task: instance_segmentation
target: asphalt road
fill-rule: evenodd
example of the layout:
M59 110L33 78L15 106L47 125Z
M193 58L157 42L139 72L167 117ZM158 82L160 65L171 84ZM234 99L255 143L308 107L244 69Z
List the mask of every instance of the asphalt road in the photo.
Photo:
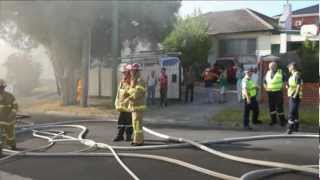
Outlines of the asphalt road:
M106 180L123 180L130 179L130 176L119 166L114 158L110 157L19 157L0 163L0 180ZM215 145L211 145L211 147L223 152L244 157L256 159L289 163L303 165L318 164L318 139L280 139L278 140L271 140ZM174 158L194 164L215 171L238 177L249 171L264 168L264 167L245 164L221 158L191 147L186 148L165 149L157 150L144 150L134 151L134 153L154 154ZM152 160L133 158L121 158L133 172L142 179L160 180L167 179L201 180L214 179L210 176L199 173L188 169L164 162ZM274 132L254 132L219 130L204 128L167 127L162 125L162 127L149 125L154 130L167 134L199 141L216 140L228 137L236 137L267 134L278 134ZM114 143L112 140L116 131L116 122L108 122L106 123L81 123L89 128L88 139L115 145L129 146L129 142ZM17 135L18 147L23 150L32 148L47 144L46 142L32 137L30 132ZM76 117L68 117L48 115L34 115L29 121L37 123L44 123L80 119ZM83 145L73 142L58 143L46 152L65 152L76 151L85 148ZM276 180L280 179L301 180L317 179L319 177L301 173L288 173L266 178ZM167 143L158 138L146 134L146 140L145 145L165 144ZM72 128L61 128L69 135L74 136L80 131ZM105 150L98 150L98 152L108 152Z

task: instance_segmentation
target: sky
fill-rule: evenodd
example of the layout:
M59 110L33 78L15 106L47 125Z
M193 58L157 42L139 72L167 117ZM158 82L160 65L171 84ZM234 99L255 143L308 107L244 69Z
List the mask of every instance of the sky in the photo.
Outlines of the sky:
M286 3L286 0L266 0L254 1L250 0L244 1L209 1L211 0L203 1L199 1L183 0L182 5L179 11L179 14L183 16L193 14L195 8L200 8L201 12L204 13L212 11L218 11L238 9L245 8L249 8L266 15L271 16L277 15L282 13L283 9L283 5ZM292 6L292 10L300 9L306 7L314 5L320 2L316 0L289 0L289 2Z

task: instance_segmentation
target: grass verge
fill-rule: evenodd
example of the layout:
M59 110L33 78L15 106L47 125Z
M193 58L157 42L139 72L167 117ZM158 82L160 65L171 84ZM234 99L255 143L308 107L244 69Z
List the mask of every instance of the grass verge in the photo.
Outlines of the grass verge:
M228 123L238 123L242 124L243 116L243 107L239 103L239 107L229 107L221 111L211 118L212 121L223 123L225 122ZM312 126L318 126L319 122L319 107L315 105L302 105L299 110L300 122L302 124ZM269 123L270 122L270 118L268 108L266 105L260 105L260 109L259 120L260 120L265 123ZM287 107L285 107L285 113L287 113Z

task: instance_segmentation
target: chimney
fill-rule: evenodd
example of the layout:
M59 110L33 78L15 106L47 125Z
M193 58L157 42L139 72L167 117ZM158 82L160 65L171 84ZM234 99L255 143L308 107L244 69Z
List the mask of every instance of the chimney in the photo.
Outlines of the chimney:
M292 30L292 16L291 5L287 0L287 4L284 5L284 9L282 14L279 19L279 25L286 30Z

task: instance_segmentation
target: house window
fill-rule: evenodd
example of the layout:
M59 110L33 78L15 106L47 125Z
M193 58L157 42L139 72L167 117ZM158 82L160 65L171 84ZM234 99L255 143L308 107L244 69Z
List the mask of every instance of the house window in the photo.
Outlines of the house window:
M249 55L255 55L256 51L256 39L223 39L225 40L220 40L219 52L220 56L230 56Z
M295 28L296 27L300 27L302 24L302 20L296 20L294 23Z
M275 56L279 56L280 54L280 44L272 44L271 47L271 54Z

